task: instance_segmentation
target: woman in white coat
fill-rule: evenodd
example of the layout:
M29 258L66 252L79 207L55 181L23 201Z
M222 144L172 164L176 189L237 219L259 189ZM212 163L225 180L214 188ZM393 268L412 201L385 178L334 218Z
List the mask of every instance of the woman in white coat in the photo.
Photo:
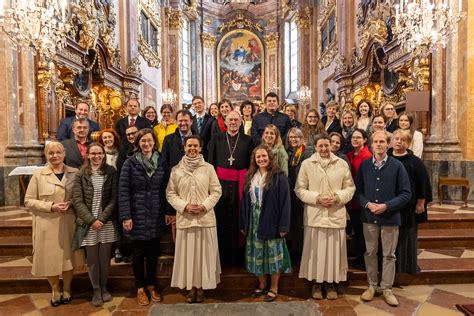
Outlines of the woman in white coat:
M74 232L76 216L71 202L74 179L78 170L64 164L65 152L63 145L58 142L50 142L45 147L44 151L48 165L34 173L28 186L25 197L25 204L32 212L33 246L33 256L32 275L46 277L52 289L51 305L56 307L62 304L68 304L71 299L71 284L74 268L84 266L84 257L83 250L72 251L72 241ZM62 274L63 280L63 291L61 295L59 279Z
M185 137L184 149L185 154L179 164L172 169L166 193L167 199L176 212L176 224L177 228L175 252L171 286L189 290L186 300L189 303L201 303L205 300L204 289L214 289L220 281L221 272L218 245L215 214L213 209L221 196L221 186L214 169L209 163L205 162L201 153L202 147L202 139L196 135Z
M327 299L337 299L336 284L342 281L346 281L348 268L345 231L346 223L346 211L345 204L349 202L354 194L355 188L349 167L347 163L333 154L330 149L330 137L324 134L320 134L315 139L314 144L316 152L309 158L303 161L297 180L295 188L295 193L304 204L304 243L299 276L315 282L312 288L312 297L316 299L323 299L323 282L327 282L326 293Z

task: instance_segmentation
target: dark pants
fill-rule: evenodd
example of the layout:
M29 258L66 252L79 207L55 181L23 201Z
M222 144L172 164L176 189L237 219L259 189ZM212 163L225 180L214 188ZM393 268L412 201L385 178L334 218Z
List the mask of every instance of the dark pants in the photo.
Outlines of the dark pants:
M133 254L133 269L135 280L135 286L138 290L138 288L142 288L146 286L154 286L156 282L157 267L160 250L160 239L158 238L148 240L132 240Z
M353 236L353 244L352 242L353 247L352 251L356 262L363 263L365 250L366 250L364 237L363 230L363 226L361 218L361 211L352 211L354 212L349 212L350 216L350 225L352 229L353 233L352 238Z

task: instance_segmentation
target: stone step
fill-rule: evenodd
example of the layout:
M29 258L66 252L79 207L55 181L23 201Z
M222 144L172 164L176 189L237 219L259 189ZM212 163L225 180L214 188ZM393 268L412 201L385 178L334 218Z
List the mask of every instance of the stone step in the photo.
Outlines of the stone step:
M32 236L32 222L29 218L29 220L0 220L0 237L19 236Z
M425 248L437 248L460 247L474 247L474 228L467 229L423 229L418 231L418 247L422 249Z
M450 214L431 214L429 211L429 221L425 223L419 224L419 230L432 229L463 229L474 228L474 210L472 213Z
M395 283L401 285L426 284L467 283L474 283L474 259L454 258L456 259L419 259L421 271L418 275L409 275L405 274L397 275ZM42 277L31 276L31 267L27 266L19 267L0 267L0 294L32 293L37 292L49 292L49 287L47 280ZM240 267L224 268L221 277L221 282L216 290L250 290L256 287L256 277ZM134 287L133 272L130 264L112 265L109 280L109 289L115 293L132 292ZM285 291L309 292L311 283L298 277L298 265L294 265L292 274L282 274L280 282L280 290ZM172 264L163 262L158 269L158 282L162 290L178 292L178 289L170 288L172 269ZM83 293L90 291L90 284L88 274L84 271L75 275L73 282L73 292ZM364 271L351 269L348 273L348 281L342 285L361 286L366 285L366 275Z

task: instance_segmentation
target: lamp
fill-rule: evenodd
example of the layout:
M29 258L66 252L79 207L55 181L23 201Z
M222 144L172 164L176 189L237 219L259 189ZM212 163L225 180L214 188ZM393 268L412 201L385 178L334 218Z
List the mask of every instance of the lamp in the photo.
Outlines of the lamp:
M402 49L415 55L419 55L426 57L435 50L439 43L445 48L449 39L457 34L457 25L461 19L465 17L465 13L462 10L462 0L394 0L395 8L395 24L393 31ZM457 10L453 9L457 7Z
M298 103L306 107L311 103L311 91L308 86L301 86L300 90L298 92Z
M50 59L54 58L57 52L66 46L66 38L69 26L66 22L66 14L67 0L11 0L11 7L5 8L5 0L0 0L0 28L15 44L25 48L32 47L35 49L34 53L38 52L40 55Z
M176 101L177 96L176 93L174 93L173 89L169 88L168 88L163 91L162 98L164 102L165 103L173 105Z

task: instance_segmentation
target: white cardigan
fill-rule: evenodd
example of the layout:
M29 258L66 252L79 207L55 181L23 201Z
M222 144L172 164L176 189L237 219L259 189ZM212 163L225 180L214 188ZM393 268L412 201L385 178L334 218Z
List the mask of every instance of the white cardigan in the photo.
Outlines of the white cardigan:
M420 132L415 130L413 134L413 138L411 144L410 143L409 149L413 151L414 155L421 159L422 158L423 148L423 134Z

